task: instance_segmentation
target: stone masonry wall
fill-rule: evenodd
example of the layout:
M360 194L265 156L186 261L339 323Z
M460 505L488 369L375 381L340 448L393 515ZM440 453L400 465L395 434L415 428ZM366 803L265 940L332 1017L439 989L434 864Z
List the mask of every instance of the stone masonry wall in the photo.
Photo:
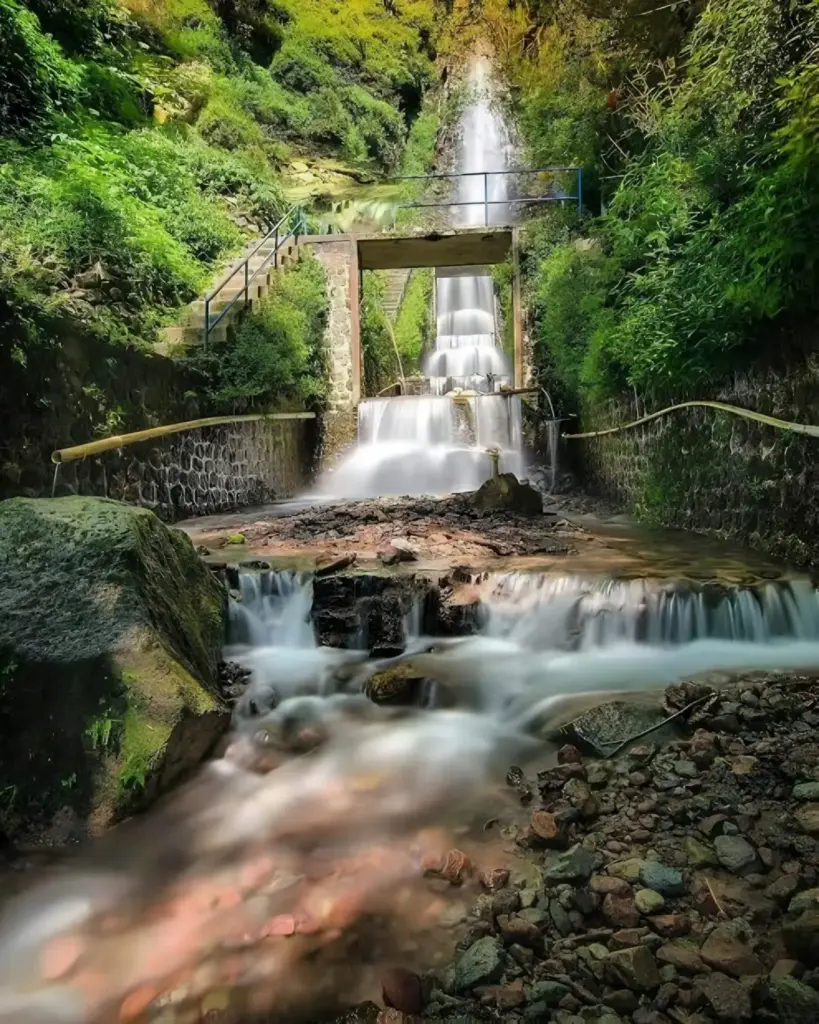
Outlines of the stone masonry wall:
M54 493L59 495L75 493L105 496L152 509L163 520L172 521L189 516L221 512L293 496L303 488L310 468L315 422L302 420L256 421L209 427L134 445L81 461L61 464Z
M357 428L356 411L360 398L361 378L359 310L359 277L356 241L349 237L329 236L322 240L310 239L309 244L326 273L329 304L329 314L325 337L329 353L330 373L330 390L327 409L322 422L321 468L328 468L349 445L355 442Z
M571 457L573 446L580 445L580 462L585 481L598 491L631 507L643 521L729 537L795 564L819 569L819 440L773 428L706 407L677 411L642 427L602 438L566 442ZM796 422L819 424L819 356L811 355L781 371L771 370L737 377L731 386L723 388L713 399ZM634 404L625 402L588 412L582 430L600 429L635 419Z

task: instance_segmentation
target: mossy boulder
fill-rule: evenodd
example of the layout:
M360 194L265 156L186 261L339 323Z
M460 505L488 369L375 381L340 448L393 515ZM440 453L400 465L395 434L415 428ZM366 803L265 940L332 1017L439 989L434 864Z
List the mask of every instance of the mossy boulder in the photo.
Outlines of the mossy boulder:
M15 838L60 842L96 832L146 803L180 779L206 755L224 729L228 715L218 697L216 679L225 619L225 593L183 532L164 525L152 512L101 498L67 497L55 499L14 498L0 503L0 827Z
M529 485L518 480L514 473L502 473L485 481L474 495L473 502L476 508L482 511L508 511L528 515L540 515L543 511L543 500L541 494Z

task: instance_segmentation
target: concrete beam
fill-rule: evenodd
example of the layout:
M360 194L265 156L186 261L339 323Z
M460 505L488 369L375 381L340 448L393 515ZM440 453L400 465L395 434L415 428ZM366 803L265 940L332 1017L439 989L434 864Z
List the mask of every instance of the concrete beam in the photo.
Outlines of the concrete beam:
M422 236L358 238L359 261L362 270L379 270L432 267L486 266L503 262L507 259L512 248L512 231L508 229L480 229Z

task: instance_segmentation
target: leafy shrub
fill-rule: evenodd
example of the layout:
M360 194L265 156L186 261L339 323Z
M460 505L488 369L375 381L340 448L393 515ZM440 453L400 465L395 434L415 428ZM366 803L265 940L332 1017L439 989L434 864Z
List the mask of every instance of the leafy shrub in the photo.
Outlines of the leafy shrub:
M59 46L49 37L42 32L37 17L15 0L0 0L0 125L9 130L24 128L56 109L69 105L78 94L82 77L80 68L65 59Z
M264 144L264 137L257 123L243 111L219 97L214 97L209 102L197 121L197 128L201 137L211 144L227 150L232 151L248 146Z
M271 63L270 72L282 85L294 91L306 94L334 83L335 76L325 57L318 53L310 41L298 34L293 34L285 42Z
M49 34L69 52L77 54L92 54L98 52L106 43L120 42L127 36L127 23L118 5L107 0L27 0L26 6L37 16L43 32Z
M394 383L399 377L399 370L389 325L384 310L386 288L383 276L376 272L368 272L364 276L360 316L360 327L365 395L375 396L383 389Z
M422 355L433 346L435 330L432 318L432 299L434 284L434 272L428 268L412 271L396 320L394 330L396 344L401 356L402 364L405 375L413 375L421 372Z
M234 341L193 356L194 364L209 377L211 397L221 405L228 403L241 408L268 408L281 401L294 400L311 403L321 402L327 391L327 373L324 334L327 312L324 271L313 256L303 258L294 269L278 273L269 295L241 321Z
M140 91L133 76L113 67L106 67L98 63L88 61L83 67L82 90L82 100L87 107L104 119L130 127L136 126L145 120L145 112L141 105Z

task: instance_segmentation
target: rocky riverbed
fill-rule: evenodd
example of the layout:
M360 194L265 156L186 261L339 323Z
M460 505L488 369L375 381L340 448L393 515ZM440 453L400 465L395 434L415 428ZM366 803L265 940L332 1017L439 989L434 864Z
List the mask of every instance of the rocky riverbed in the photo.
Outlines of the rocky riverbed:
M609 759L588 759L570 743L561 748L556 765L532 777L512 768L507 780L520 805L519 813L488 823L501 842L473 864L453 853L437 867L472 900L453 962L423 977L400 971L385 977L386 1010L370 1004L346 1019L404 1022L423 1020L555 1021L559 1024L705 1024L712 1021L816 1022L819 1011L819 684L807 679L749 681L719 693L695 686L673 687L665 694L668 713L688 709L674 721L685 734L661 748L648 733Z

